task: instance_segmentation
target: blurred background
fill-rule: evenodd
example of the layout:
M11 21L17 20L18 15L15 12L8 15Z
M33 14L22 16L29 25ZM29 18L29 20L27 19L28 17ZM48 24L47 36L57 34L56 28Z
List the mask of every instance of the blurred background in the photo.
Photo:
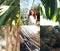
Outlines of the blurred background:
M40 0L40 25L52 25L50 26L60 25L60 0L52 0L54 1L50 0Z

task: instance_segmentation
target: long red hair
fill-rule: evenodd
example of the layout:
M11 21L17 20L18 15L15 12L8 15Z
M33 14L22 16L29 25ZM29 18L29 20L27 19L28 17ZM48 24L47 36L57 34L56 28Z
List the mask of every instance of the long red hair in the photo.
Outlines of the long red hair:
M35 18L33 19L36 19L36 11L32 9L29 11L28 19L30 15L31 17L31 15ZM31 13L32 10L34 12L33 16Z

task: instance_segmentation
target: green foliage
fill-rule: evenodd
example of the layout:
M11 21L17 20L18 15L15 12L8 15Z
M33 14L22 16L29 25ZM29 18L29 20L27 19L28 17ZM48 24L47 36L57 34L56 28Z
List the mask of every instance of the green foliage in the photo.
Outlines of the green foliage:
M39 12L41 8L40 7L40 3L37 7L35 4L34 9L36 12Z
M12 7L12 5L4 14L0 16L0 25L4 25L9 18L11 13L12 13L15 8L16 7Z
M4 0L5 3L6 5L9 5L9 8L0 16L0 27L1 25L5 25L5 24L12 25L12 21L15 20L15 24L18 25L20 24L20 20L18 20L16 14L19 14L20 15L20 5L19 4L20 2L19 2L20 0ZM3 4L3 2L2 2L3 0L1 2L1 4ZM19 19L20 19L20 16L19 16ZM17 21L19 21L17 22ZM19 23L18 23L19 22Z
M54 1L50 0L41 0L42 3L45 9L45 12L46 14L45 18L55 21L59 22L60 25L60 8L57 7L57 0L52 0Z
M58 21L60 25L60 8L58 8L57 11L57 16L56 21Z
M52 0L54 1L50 0L41 0L45 8L45 12L48 19L52 19L52 18L56 11L57 7L57 0Z
M20 1L21 0L6 0L6 5L15 5L13 6L19 5Z
M0 6L4 1L5 0L0 0Z
M15 21L15 25L20 25L20 8L19 7L15 6L15 9L14 6L12 8L14 8L13 11L10 13L10 18L8 20L6 24L8 24L9 23L9 25L12 25L12 22L13 20ZM17 14L19 14L17 15ZM19 16L18 15L19 15Z

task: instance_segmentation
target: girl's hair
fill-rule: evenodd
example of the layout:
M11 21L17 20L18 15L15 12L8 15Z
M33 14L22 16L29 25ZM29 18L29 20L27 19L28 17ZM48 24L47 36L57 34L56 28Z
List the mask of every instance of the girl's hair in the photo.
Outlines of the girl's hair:
M28 19L31 14L31 10L32 11L34 12L33 16L35 20L36 18L36 11L33 9L32 8L29 12Z

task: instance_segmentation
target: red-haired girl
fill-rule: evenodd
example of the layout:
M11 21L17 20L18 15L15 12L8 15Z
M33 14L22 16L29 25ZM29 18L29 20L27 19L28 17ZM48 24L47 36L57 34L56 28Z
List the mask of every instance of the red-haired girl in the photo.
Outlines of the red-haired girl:
M37 18L37 16L35 10L31 9L29 12L28 21L28 25L32 25L36 24Z

